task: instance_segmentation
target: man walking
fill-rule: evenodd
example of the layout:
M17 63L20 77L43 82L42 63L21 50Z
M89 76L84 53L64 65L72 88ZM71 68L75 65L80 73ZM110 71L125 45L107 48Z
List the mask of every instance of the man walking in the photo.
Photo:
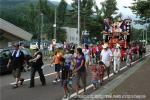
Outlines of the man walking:
M13 75L16 80L14 85L13 88L17 88L19 85L19 81L21 86L22 84L23 86L23 82L24 80L25 79L21 78L21 73L23 69L24 58L24 54L19 48L19 44L16 44L14 45L15 49L12 53L7 65L7 67L10 67L10 63L12 66L12 71Z
M34 79L36 71L37 71L40 77L41 83L42 81L42 86L46 85L46 83L42 68L41 68L43 64L43 58L42 51L41 53L36 45L33 49L34 50L35 50L34 56L33 59L30 60L31 63L32 61L31 74L30 87L31 88L35 87L34 86Z
M110 71L110 66L112 59L112 53L110 49L108 49L108 44L105 43L103 46L103 50L102 50L100 55L101 57L100 56L101 61L105 64L108 77L109 77Z
M120 46L121 45L117 44L115 49L113 53L114 63L114 72L115 74L119 72L120 70L120 63L121 53L119 48Z

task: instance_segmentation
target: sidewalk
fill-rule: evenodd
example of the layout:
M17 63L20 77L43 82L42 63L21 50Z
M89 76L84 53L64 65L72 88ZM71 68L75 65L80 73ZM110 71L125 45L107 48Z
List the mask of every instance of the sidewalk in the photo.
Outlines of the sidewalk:
M91 94L89 95L94 96L94 98L90 98L87 100L150 100L150 67L150 54L149 56L145 58L141 61L136 64L135 65L124 72L112 79L108 79L110 82L107 83L99 89ZM86 100L88 99L83 99Z
M132 98L139 98L139 100L150 100L150 58L149 56L146 60L145 58L146 62L144 62L143 66L139 67L141 68L139 69L128 78L122 83L110 92L112 93L110 94L117 95L129 95L129 97L134 96L132 95L136 96ZM128 100L134 100L132 99L125 99Z

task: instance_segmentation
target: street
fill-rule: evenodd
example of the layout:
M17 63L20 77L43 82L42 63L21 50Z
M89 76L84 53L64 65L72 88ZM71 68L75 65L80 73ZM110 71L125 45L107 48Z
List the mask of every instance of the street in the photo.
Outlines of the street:
M63 96L63 87L61 87L61 82L60 82L56 84L52 83L52 82L55 77L54 67L49 67L48 61L43 67L44 73L46 77L47 86L42 86L38 76L38 74L36 74L35 84L35 88L29 88L30 74L30 72L24 72L23 71L22 76L25 80L24 84L23 86L16 89L12 89L12 86L10 85L14 84L14 80L11 74L0 76L0 86L1 96L1 100L35 100L61 100ZM112 78L111 76L108 80L106 76L104 79L104 85L108 83L114 78L123 73L127 70L130 70L130 68L126 68L125 64L123 63L122 62L122 66L121 70L122 70L119 74L115 75L111 74ZM93 91L91 83L91 75L89 71L87 71L88 75L87 76L87 94L91 94ZM73 90L70 95L71 98L75 96L76 95ZM83 92L82 88L79 92L79 93ZM135 64L136 66L136 62L134 62ZM149 56L148 54L147 56ZM149 53L149 50L148 51ZM134 65L133 66L134 68ZM111 71L112 73L112 70Z

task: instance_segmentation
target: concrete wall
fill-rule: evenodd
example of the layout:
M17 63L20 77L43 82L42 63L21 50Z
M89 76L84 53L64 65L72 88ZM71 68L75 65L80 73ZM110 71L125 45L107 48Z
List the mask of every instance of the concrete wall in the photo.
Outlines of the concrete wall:
M66 41L69 43L73 43L78 44L79 40L79 36L77 32L77 28L63 27L62 28L66 30Z
M8 47L8 41L7 40L4 40L0 41L0 48Z

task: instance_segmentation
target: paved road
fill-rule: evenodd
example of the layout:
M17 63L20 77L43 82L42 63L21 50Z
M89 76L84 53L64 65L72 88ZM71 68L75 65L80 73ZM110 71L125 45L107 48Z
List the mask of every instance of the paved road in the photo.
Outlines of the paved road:
M54 72L54 68L51 68L47 66L46 65L43 69L46 76L47 85L43 87L43 85L42 87L39 79L37 74L36 77L38 78L35 81L35 88L28 88L29 86L29 82L30 72L26 72L21 75L26 79L27 79L25 83L24 81L24 86L16 89L12 89L11 85L10 84L14 82L12 75L6 75L0 76L0 100L61 100L63 96L63 89L60 84L61 83L55 84L52 83L52 82L55 77L54 78L55 73ZM90 88L92 87L90 80L91 80L91 76L90 72L88 72L87 83L88 89L87 94L89 94L93 92L94 91ZM108 77L104 77L107 79L104 84L109 83L113 78L117 76L117 74L109 79L106 78ZM74 91L71 93L71 97L75 96ZM128 69L124 69L120 74L126 70ZM122 67L126 66L124 65L126 64L122 64ZM82 91L83 90L79 91L82 92Z

